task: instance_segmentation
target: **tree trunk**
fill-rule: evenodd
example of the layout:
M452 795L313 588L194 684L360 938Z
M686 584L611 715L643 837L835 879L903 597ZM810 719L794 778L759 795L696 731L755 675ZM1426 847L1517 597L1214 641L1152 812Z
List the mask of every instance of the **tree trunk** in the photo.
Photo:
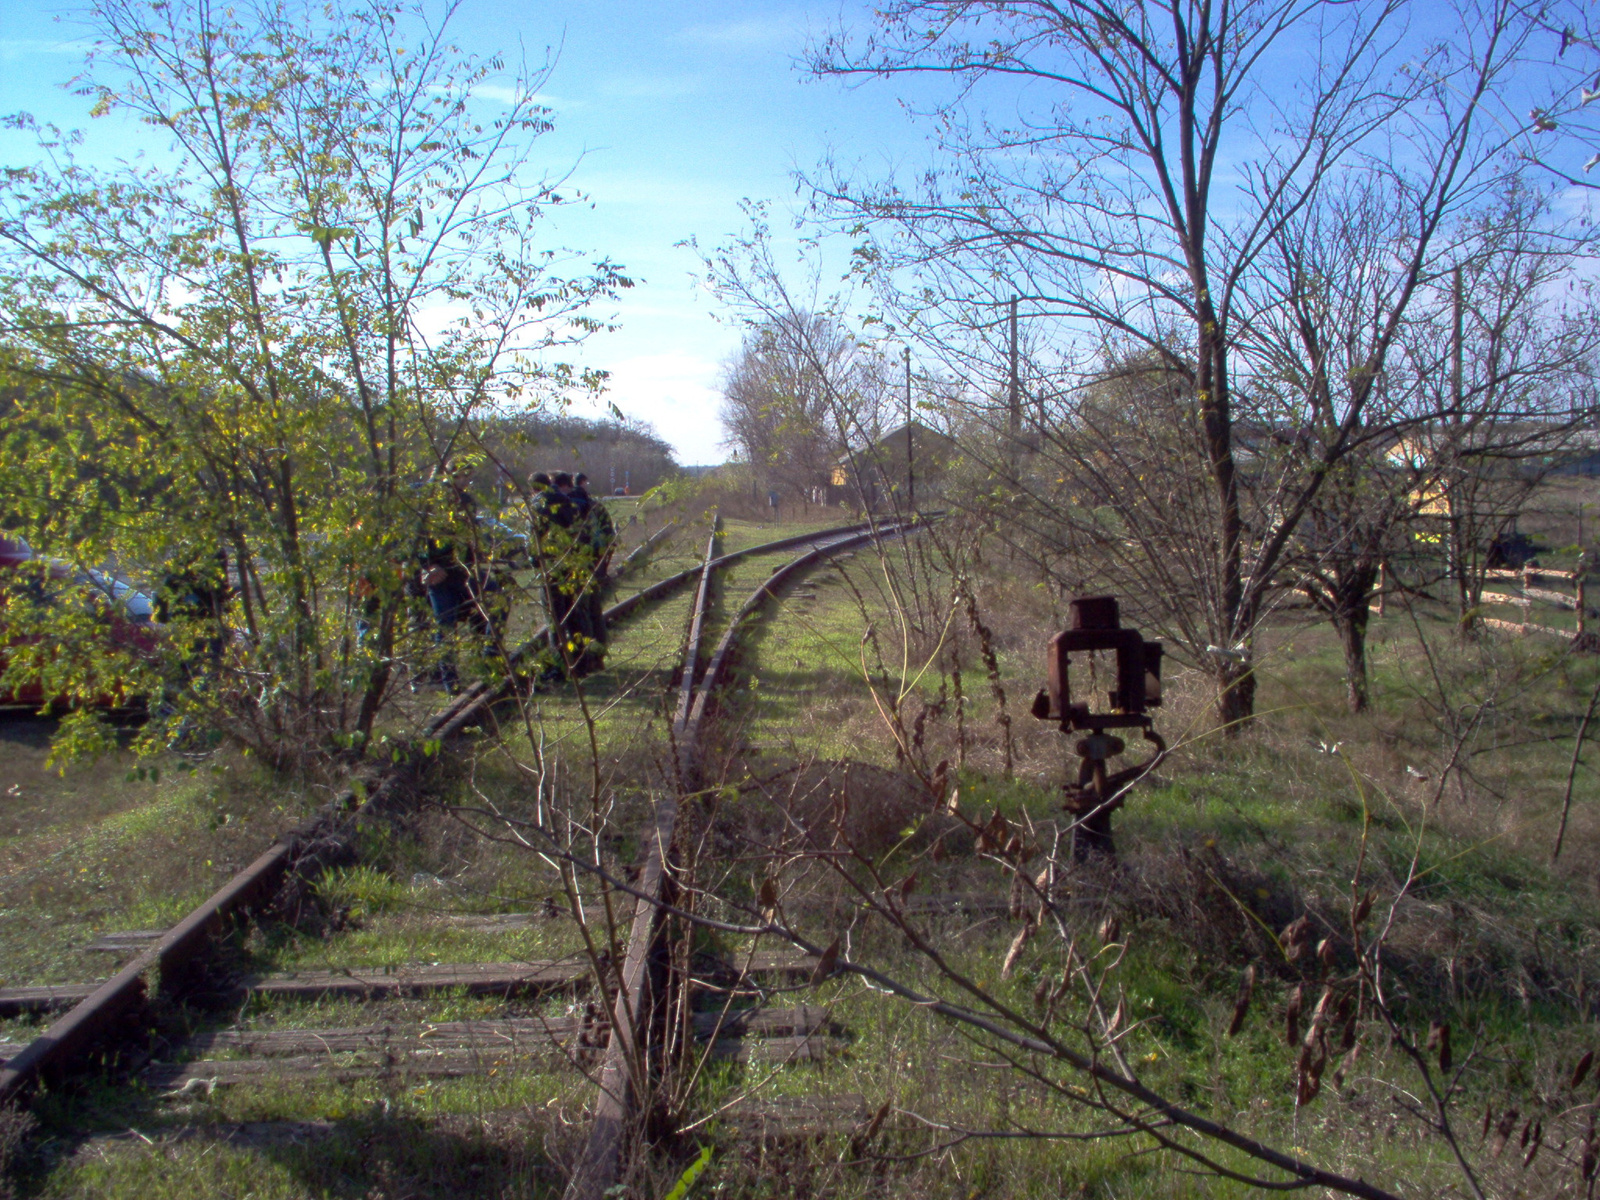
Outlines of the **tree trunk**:
M1217 710L1228 734L1236 735L1244 730L1253 720L1256 685L1253 662L1247 658L1242 660L1225 662L1217 676L1218 689Z
M1369 701L1366 643L1372 593L1381 569L1376 561L1353 564L1338 581L1338 591L1329 610L1329 616L1341 643L1345 660L1345 678L1349 711L1354 715L1366 711Z
M1200 345L1196 383L1207 453L1218 504L1220 622L1221 628L1233 631L1235 644L1248 647L1255 620L1244 595L1242 564L1243 521L1231 442L1232 422L1225 338L1208 297L1203 275L1196 273ZM1218 709L1229 734L1239 733L1253 716L1255 683L1249 658L1236 662L1227 659L1220 671Z
M1344 652L1348 709L1353 715L1367 711L1369 702L1368 677L1365 654L1367 625L1369 613L1369 602L1364 596L1355 607L1336 613L1332 619Z

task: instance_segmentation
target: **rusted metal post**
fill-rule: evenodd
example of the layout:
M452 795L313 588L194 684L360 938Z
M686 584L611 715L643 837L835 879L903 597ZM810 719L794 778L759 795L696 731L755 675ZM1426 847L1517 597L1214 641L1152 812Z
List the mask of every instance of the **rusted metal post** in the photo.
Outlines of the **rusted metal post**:
M908 489L907 494L907 514L915 514L914 438L911 364L911 352L908 345L903 351L905 379L907 472Z
M1588 609L1588 577L1590 566L1590 556L1587 550L1580 552L1576 569L1574 574L1576 622L1576 633L1579 638L1584 638L1588 631L1587 617Z
M1111 597L1083 597L1071 602L1072 626L1050 641L1049 688L1040 691L1033 704L1035 718L1057 721L1062 732L1082 731L1088 734L1075 745L1080 761L1076 783L1064 785L1066 811L1072 816L1073 860L1083 862L1093 855L1116 857L1111 818L1130 787L1164 756L1165 744L1154 730L1148 709L1160 706L1161 643L1146 642L1136 630L1120 627L1117 602ZM1069 675L1070 654L1089 654L1107 650L1115 653L1115 686L1109 694L1110 711L1094 711L1088 701L1076 701L1071 694ZM1146 762L1114 772L1108 770L1108 760L1126 751L1124 740L1105 731L1112 728L1137 728L1156 751Z

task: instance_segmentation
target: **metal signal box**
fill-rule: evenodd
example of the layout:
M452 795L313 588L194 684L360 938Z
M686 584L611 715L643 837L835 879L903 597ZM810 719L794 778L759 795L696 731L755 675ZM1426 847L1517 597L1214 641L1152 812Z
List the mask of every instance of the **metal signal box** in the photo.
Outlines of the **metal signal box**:
M1117 600L1112 596L1080 598L1071 602L1072 626L1052 638L1049 646L1048 689L1035 700L1034 715L1040 719L1058 721L1063 732L1078 730L1100 732L1109 728L1147 727L1152 723L1147 710L1160 706L1162 643L1146 641L1138 631L1120 626ZM1075 699L1071 691L1069 669L1070 655L1109 650L1115 653L1115 687L1106 694L1109 711L1093 711L1091 698Z

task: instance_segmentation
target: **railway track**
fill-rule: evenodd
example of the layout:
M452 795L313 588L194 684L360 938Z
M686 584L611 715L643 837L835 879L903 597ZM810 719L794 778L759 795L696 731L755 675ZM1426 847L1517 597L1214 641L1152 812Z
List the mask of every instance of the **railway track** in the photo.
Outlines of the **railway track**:
M717 556L715 530L708 541L685 648L672 731L676 752L678 792L658 798L643 838L644 849L638 866L636 903L610 1017L611 1035L597 1080L597 1096L587 1144L566 1191L567 1200L601 1200L618 1184L641 1121L641 1110L655 1080L672 1069L673 1039L663 1017L688 982L664 966L662 905L674 903L674 838L681 804L704 786L703 742L719 690L731 673L735 649L750 619L787 584L838 553L902 531L901 525L831 535L768 575L730 620L702 673L700 665L707 629L707 614L718 570L735 556ZM805 1057L818 1044L804 1042Z
M651 1075L670 1070L656 1026L668 1000L693 983L662 969L660 903L672 898L674 831L679 805L701 787L706 733L750 618L787 585L830 558L905 527L858 525L790 537L722 554L714 530L699 566L673 574L610 607L607 620L620 623L692 583L697 587L671 721L678 789L656 802L642 844L637 901L616 973L615 1000L603 1019L543 1017L409 1025L388 1021L275 1035L219 1029L198 1035L159 1062L150 1053L149 979L169 1004L235 1002L253 996L306 999L349 998L363 1003L444 993L513 997L593 986L587 962L482 963L391 971L332 970L218 980L215 970L225 930L248 914L268 911L292 882L308 878L347 847L356 830L403 810L418 782L421 756L405 759L353 785L311 822L280 840L170 930L111 936L104 948L133 955L111 978L93 985L0 989L0 1013L67 1011L22 1047L0 1047L0 1104L23 1102L39 1084L95 1070L108 1060L136 1073L148 1087L183 1092L293 1076L345 1080L402 1070L426 1079L496 1074L555 1056L592 1069L597 1088L592 1127L567 1194L573 1198L602 1197L620 1176L636 1141L639 1101L649 1093ZM699 1015L692 1022L688 1037L713 1057L785 1062L827 1056L826 1014L802 1007ZM805 551L769 574L740 607L707 657L713 599L720 574L733 563L793 549ZM477 685L452 701L425 725L422 736L444 744L484 717L515 685L510 679L497 686ZM740 978L806 978L816 964L803 956L768 954L744 963ZM514 666L532 660L546 637L542 628L511 658ZM215 1059L218 1050L244 1056Z

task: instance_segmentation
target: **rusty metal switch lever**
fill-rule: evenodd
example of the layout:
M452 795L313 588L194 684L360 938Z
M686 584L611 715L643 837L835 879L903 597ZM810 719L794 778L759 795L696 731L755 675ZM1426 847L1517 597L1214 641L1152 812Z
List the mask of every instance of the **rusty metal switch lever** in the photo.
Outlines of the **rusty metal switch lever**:
M1035 697L1032 712L1037 719L1057 721L1062 732L1088 732L1075 746L1081 762L1077 783L1065 785L1066 808L1073 816L1073 855L1080 862L1094 852L1116 857L1110 818L1132 784L1154 767L1165 753L1165 743L1154 731L1149 709L1161 706L1161 643L1145 641L1138 631L1121 627L1115 597L1084 597L1071 602L1072 627L1052 638L1049 648L1049 685ZM1109 711L1095 711L1087 700L1075 700L1070 690L1069 655L1111 650L1116 656L1116 686L1107 695ZM1157 751L1147 762L1114 773L1107 770L1107 760L1125 751L1123 739L1105 733L1112 728L1138 728Z
M1049 685L1034 701L1033 715L1039 719L1059 721L1063 733L1076 730L1100 732L1110 728L1146 728L1152 723L1147 710L1161 705L1161 642L1147 642L1137 630L1120 627L1117 601L1112 597L1089 597L1071 601L1072 626L1051 639L1049 651ZM1078 701L1071 696L1069 669L1070 654L1113 650L1116 658L1116 687L1106 695L1111 711L1093 711L1088 700Z

